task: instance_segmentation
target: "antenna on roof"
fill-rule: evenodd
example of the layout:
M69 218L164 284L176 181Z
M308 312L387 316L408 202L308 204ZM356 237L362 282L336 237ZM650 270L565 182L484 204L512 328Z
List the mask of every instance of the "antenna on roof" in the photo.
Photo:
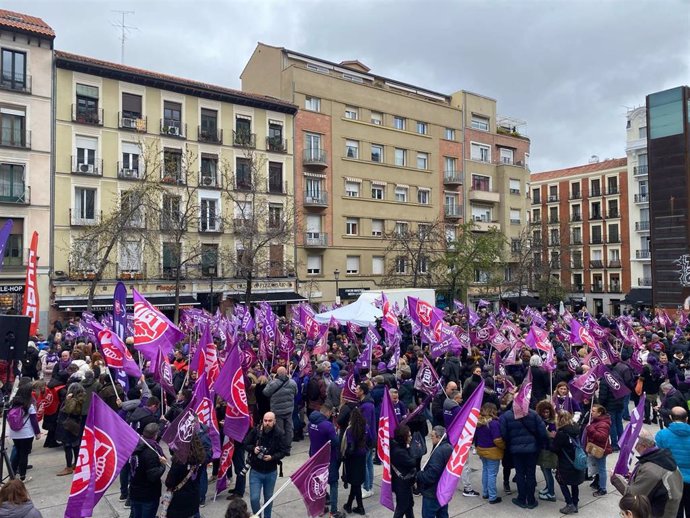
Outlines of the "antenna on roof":
M116 10L112 10L112 12L121 14L121 21L119 22L112 23L113 26L121 29L121 64L124 64L125 48L125 42L127 38L128 31L133 30L138 30L138 27L130 26L126 25L125 20L125 16L129 14L134 15L135 11Z

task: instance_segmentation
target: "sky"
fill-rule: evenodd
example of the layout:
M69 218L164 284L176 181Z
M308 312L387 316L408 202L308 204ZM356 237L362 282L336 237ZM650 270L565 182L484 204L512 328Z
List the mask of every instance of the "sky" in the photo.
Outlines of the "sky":
M601 159L625 156L626 111L644 104L646 94L690 83L690 0L454 0L256 0L252 1L160 0L2 0L1 7L40 17L55 29L57 49L120 63L121 10L135 11L125 17L126 24L136 28L127 31L125 64L239 89L241 71L259 41L337 62L355 58L370 67L373 73L443 93L467 90L497 99L499 114L527 122L519 130L531 138L531 170L537 172L585 164L593 154Z

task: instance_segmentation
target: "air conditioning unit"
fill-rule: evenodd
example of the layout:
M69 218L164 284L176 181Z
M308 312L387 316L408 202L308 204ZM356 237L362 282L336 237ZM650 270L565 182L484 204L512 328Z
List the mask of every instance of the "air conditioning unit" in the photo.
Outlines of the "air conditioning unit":
M133 178L137 177L137 170L133 169L123 169L123 176L126 178Z
M84 173L93 173L94 171L94 166L93 164L89 164L83 163L84 164L79 164L79 172Z
M137 127L137 119L129 118L123 118L122 121L122 126L123 128L127 128L136 129Z
M169 126L168 129L168 135L179 136L180 134L180 128L175 126Z

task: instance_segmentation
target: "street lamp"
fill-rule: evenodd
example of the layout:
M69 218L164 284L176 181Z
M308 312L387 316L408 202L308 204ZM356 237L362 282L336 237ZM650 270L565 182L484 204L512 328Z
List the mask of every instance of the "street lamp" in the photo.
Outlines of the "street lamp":
M336 269L333 273L335 281L336 291L336 295L335 302L336 304L340 304L339 285L339 279L340 273L338 269Z
M216 267L214 266L209 266L207 269L208 275L210 278L210 313L213 314L214 298L213 284L213 280L216 274Z

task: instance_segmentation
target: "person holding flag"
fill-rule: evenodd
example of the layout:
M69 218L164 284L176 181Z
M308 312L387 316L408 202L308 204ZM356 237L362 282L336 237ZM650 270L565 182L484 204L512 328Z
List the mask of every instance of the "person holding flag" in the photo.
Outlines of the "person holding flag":
M448 518L448 504L442 505L437 498L436 486L453 452L453 448L447 439L446 430L443 426L434 426L431 432L430 437L432 444L432 452L426 465L416 476L417 485L422 495L422 518Z
M396 503L393 518L414 518L414 500L412 491L416 476L416 469L417 461L410 453L409 447L412 440L412 435L408 426L404 424L396 427L394 432L393 439L390 443L390 454L391 482L392 490L395 495Z
M331 452L328 474L328 481L330 488L330 498L326 500L329 501L331 514L335 514L338 510L337 505L338 500L339 450L338 440L335 428L331 420L334 408L330 402L326 401L320 408L322 409L313 411L309 417L309 423L308 432L310 440L309 456L313 457L329 440L331 444Z
M133 518L156 518L162 490L161 476L165 473L167 461L161 447L156 440L159 432L159 424L152 422L143 427L142 438L130 458L129 462L130 468L129 495Z

